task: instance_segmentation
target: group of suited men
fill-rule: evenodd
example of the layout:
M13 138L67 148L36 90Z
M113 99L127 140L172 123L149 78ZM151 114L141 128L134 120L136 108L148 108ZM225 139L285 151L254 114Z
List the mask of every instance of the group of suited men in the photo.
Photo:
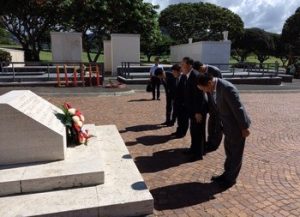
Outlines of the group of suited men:
M153 100L155 99L155 88L157 91L157 99L159 99L159 85L161 81L165 88L166 94L166 125L173 126L177 119L177 130L171 135L182 139L186 134L189 127L191 138L191 147L183 152L188 155L190 161L202 160L204 155L209 152L216 150L219 147L224 133L224 143L226 158L224 165L224 172L220 175L211 177L213 181L224 187L230 187L235 184L242 164L242 160L245 142L245 138L250 134L249 128L251 122L239 97L239 94L235 86L223 79L220 69L211 65L205 65L198 61L194 61L189 57L184 57L180 65L176 64L171 67L172 72L165 72L159 64L159 59L156 59L156 65L150 69L151 76ZM206 141L206 123L208 123L207 130L208 133ZM207 113L210 116L206 122Z

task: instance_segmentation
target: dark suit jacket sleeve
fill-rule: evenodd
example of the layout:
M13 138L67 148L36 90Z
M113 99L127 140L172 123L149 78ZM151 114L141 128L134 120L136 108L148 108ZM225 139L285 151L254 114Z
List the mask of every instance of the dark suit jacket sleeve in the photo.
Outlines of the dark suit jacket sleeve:
M197 79L195 79L194 82L194 86L193 84L194 90L194 96L193 103L194 113L199 113L203 114L206 113L206 103L205 99L204 94L202 91L197 88ZM198 78L199 75L197 75L196 78Z
M250 120L245 110L245 109L240 100L238 90L231 86L227 86L223 94L224 98L226 99L227 103L240 127L240 129L246 129L250 127Z

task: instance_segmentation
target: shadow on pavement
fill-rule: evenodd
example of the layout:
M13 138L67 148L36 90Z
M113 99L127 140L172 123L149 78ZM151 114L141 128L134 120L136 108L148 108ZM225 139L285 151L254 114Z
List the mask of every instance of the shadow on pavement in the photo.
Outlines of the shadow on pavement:
M221 188L215 183L208 183L192 182L190 183L184 183L173 185L166 186L150 190L154 198L154 206L156 210L160 210L175 209L196 205L216 198L214 195L223 192L228 188Z
M146 146L156 145L158 144L162 144L167 142L175 138L170 135L150 135L148 136L144 136L136 138L136 140L137 142L142 144Z
M139 125L128 127L127 126L124 130L120 130L119 133L124 133L128 131L137 132L145 131L156 130L160 129L165 126L157 124L153 125L147 124L145 125Z
M182 153L184 149L168 149L170 150L165 150L157 152L154 152L152 156L143 156L137 157L135 158L135 162L138 168L141 173L149 173L156 172L177 166L184 163L188 163L188 160L186 156Z
M132 100L127 101L130 102L141 102L148 101L152 101L152 99L134 99Z

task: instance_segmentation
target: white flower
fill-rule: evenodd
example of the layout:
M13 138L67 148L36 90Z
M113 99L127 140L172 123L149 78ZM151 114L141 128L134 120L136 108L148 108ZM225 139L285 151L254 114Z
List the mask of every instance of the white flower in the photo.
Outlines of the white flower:
M83 122L81 121L77 121L79 122L75 122L76 125L80 127L84 126L83 125Z
M80 115L80 119L83 123L85 120L85 119L83 115Z
M72 118L72 120L76 123L77 123L81 120L80 119L79 117L74 115Z
M76 109L75 108L72 108L68 109L68 112L72 115L74 115L76 113Z

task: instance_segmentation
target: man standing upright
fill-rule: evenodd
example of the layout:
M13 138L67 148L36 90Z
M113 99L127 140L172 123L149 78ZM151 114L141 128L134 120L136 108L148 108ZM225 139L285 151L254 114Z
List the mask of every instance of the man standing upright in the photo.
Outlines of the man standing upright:
M224 143L226 158L224 166L224 171L222 175L212 177L212 180L218 183L223 187L230 187L235 184L242 164L242 160L245 142L245 138L250 135L249 127L251 122L246 112L244 107L241 102L239 97L238 90L229 82L225 80L213 77L212 75L206 73L199 76L198 83L198 88L203 91L209 93L213 96L213 102L221 120L223 126L223 130L225 138Z
M172 73L170 72L166 72L161 68L157 68L155 71L155 75L161 80L163 85L165 89L166 97L166 121L163 123L162 124L169 126L173 126L175 121L175 116L173 104L174 104L174 100L175 90L176 80Z
M199 73L194 70L192 66L193 66L193 60L188 57L184 57L182 60L181 66L183 74L186 75L186 82L184 90L184 103L185 109L189 117L190 124L191 142L191 146L187 153L187 154L191 155L190 161L202 160L204 153L204 144L205 140L204 135L200 132L203 132L205 128L205 121L206 117L207 107L205 100L204 93L197 88L197 82Z
M160 88L161 80L155 75L155 71L157 68L161 68L163 71L163 66L159 64L159 57L156 57L155 59L155 63L150 69L150 79L152 86L152 100L155 100L155 89L156 91L156 95L157 93L156 98L158 100L160 100Z
M177 121L177 128L175 133L174 134L177 138L181 138L185 136L187 132L188 128L188 115L185 109L184 104L184 90L186 82L186 77L185 75L181 73L181 69L180 65L176 64L174 64L171 69L172 73L176 80L175 84L174 103L174 107L173 105L174 111L174 116L176 117Z

